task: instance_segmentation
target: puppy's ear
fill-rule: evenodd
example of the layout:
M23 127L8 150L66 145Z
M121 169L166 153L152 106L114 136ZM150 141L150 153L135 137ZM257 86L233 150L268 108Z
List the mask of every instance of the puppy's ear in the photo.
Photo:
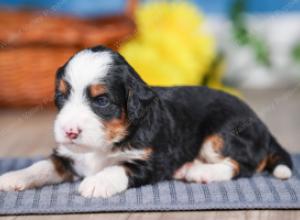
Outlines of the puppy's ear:
M127 116L130 122L132 123L136 123L140 119L146 114L147 108L149 108L153 101L156 97L156 93L138 76L134 70L130 70L129 72L130 72L127 76L126 82L127 104Z

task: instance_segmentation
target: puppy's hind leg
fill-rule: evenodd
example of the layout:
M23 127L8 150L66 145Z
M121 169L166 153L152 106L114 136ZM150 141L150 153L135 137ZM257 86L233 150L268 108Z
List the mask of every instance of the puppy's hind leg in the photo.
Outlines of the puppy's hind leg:
M234 160L228 157L224 157L221 152L224 146L224 142L221 136L217 135L212 135L205 140L200 150L198 157L191 163L190 162L185 164L179 169L175 172L174 179L180 179L185 180L191 182L203 183L207 183L217 181L221 181L230 180L239 174L239 164Z
M62 159L54 155L49 158L50 159L40 161L34 164L29 167L19 170L6 173L0 176L0 191L19 191L28 189L36 187L39 187L50 184L56 184L66 180L72 180L72 174L65 167Z
M208 183L218 181L224 181L231 180L236 174L238 172L235 163L234 163L229 159L224 159L223 161L216 163L202 163L204 162L198 160L194 161L193 165L188 169L185 176L185 180L189 182L206 183Z

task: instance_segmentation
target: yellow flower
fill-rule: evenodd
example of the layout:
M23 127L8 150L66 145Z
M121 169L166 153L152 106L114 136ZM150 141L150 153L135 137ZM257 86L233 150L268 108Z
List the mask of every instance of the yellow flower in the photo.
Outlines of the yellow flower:
M186 2L180 1L153 1L144 5L138 9L136 14L137 32L133 39L121 46L120 52L136 70L146 82L152 85L163 86L186 85L199 85L205 80L208 85L220 89L224 88L221 82L221 78L224 68L218 67L218 71L210 72L216 57L215 41L211 34L207 32L205 28L203 15L192 5Z

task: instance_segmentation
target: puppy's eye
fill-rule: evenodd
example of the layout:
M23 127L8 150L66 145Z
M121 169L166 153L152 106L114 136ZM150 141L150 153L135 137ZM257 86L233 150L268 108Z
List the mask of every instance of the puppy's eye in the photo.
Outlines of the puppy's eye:
M56 98L59 99L65 99L66 97L63 93L59 92L56 93Z
M59 92L58 91L55 95L55 103L56 105L59 109L63 107L61 106L63 106L65 102L67 97L63 93Z
M96 96L95 101L96 105L103 108L104 107L106 107L110 104L109 101L108 97L106 95L102 95L97 97Z
M66 95L60 92L57 92L55 95L55 99L60 102L64 101L66 99Z

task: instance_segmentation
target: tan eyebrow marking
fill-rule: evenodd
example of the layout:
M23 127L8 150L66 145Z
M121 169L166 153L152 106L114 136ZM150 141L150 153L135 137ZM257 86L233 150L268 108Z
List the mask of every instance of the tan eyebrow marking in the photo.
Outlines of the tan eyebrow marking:
M95 97L105 93L106 91L106 87L104 85L98 84L93 84L95 85L91 85L89 88L90 95L93 97Z
M68 87L66 81L62 79L60 79L59 83L58 90L65 95L66 95Z

